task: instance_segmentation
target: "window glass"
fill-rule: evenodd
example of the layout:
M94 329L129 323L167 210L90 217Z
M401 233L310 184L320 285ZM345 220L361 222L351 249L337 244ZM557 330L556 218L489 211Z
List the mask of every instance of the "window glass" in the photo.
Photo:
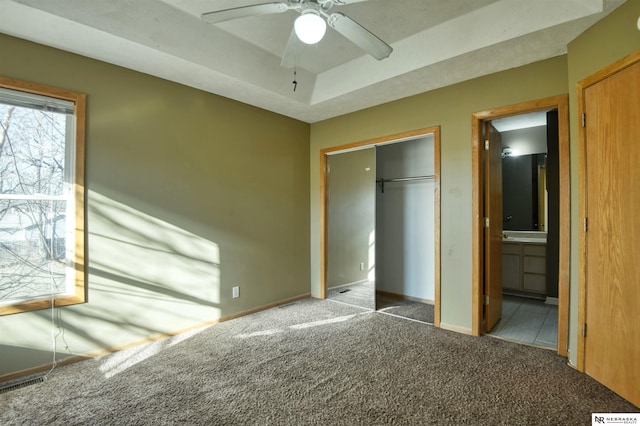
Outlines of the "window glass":
M5 314L49 307L53 304L62 305L84 301L84 280L83 267L78 259L84 259L84 248L82 231L85 226L77 226L77 219L84 216L82 202L77 193L77 126L76 103L72 100L2 87L0 91L0 313Z

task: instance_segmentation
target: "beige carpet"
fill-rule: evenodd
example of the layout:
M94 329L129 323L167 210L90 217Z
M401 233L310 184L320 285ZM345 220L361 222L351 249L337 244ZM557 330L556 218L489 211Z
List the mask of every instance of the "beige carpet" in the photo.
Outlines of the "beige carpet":
M426 304L399 298L390 295L386 293L376 292L375 285L373 281L346 285L328 289L328 299L337 302L377 311L432 324L434 321L434 310L433 305Z
M420 425L428 424L517 425L590 425L592 412L635 412L639 410L587 376L567 367L566 360L549 351L486 337L478 338L445 331L421 323L328 301L307 299L213 326L188 336L179 336L103 357L58 368L44 382L0 394L0 425L147 425L177 424L198 425Z
M376 294L376 305L378 312L385 313L430 324L434 324L434 306L432 305L404 299L400 299L385 295L386 294Z

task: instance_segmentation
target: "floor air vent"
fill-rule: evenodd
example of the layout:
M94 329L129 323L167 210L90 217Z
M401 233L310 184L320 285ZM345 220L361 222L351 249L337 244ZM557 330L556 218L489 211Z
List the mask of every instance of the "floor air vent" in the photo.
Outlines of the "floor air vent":
M0 394L4 393L21 388L35 384L44 382L44 377L36 377L38 378L34 378L7 385L0 387Z

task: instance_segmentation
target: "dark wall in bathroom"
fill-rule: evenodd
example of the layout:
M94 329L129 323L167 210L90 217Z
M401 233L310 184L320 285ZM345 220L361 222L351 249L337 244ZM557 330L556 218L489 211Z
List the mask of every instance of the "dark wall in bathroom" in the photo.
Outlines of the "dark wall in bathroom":
M548 205L547 242L547 263L546 267L547 287L547 292L549 297L558 297L559 255L559 175L558 126L558 111L551 111L547 113L547 166L546 170L547 176Z

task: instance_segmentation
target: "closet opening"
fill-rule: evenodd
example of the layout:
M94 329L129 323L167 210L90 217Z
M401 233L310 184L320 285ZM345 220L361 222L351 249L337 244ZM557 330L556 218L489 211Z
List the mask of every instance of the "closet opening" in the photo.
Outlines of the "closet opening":
M322 211L321 216L322 235L321 244L322 261L321 288L323 298L439 326L440 255L439 244L440 215L439 184L440 171L439 128L435 127L327 149L321 152Z

